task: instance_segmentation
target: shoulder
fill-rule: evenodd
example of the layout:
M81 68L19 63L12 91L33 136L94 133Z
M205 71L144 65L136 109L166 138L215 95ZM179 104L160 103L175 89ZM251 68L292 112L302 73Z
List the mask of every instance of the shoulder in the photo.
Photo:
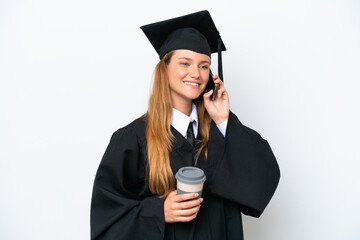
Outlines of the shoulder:
M124 127L122 128L126 129L137 132L137 133L141 133L146 131L146 119L144 115L136 119L135 120Z
M139 139L138 140L141 145L145 140L146 138L146 119L144 115L143 115L127 125L119 129L112 135L118 138L123 136L127 137Z
M129 124L115 131L112 135L109 143L104 155L104 158L116 154L121 154L125 152L137 151L141 150L144 145L146 137L145 133L146 127L146 123L143 116L136 119Z

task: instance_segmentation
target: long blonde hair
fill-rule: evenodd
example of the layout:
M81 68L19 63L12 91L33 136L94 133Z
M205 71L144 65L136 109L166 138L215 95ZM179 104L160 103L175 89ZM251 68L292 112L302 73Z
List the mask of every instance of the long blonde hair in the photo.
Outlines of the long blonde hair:
M147 177L150 191L162 197L166 197L171 191L175 189L175 179L170 166L169 152L172 150L172 143L175 139L171 131L172 104L169 81L167 71L167 67L174 52L169 52L163 57L157 65L154 71L154 78L152 90L150 96L148 109L145 118L147 122L146 134L147 142L147 152L148 166ZM202 93L194 102L197 108L199 124L199 132L202 137L201 145L196 154L196 162L201 152L204 152L206 158L209 138L209 131L211 119L203 104L203 98Z

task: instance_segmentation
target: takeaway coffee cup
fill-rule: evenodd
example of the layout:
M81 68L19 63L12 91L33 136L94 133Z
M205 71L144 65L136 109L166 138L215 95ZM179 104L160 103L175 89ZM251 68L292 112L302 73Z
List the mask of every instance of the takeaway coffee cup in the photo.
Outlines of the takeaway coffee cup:
M194 167L184 167L179 169L175 176L177 180L177 194L196 193L198 193L200 198L202 193L203 187L203 185L206 179L206 177L204 173L200 168Z

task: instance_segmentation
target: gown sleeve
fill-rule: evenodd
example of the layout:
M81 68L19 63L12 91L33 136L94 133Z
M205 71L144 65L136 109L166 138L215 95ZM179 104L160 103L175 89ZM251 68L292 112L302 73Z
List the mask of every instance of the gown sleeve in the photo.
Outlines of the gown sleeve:
M164 214L164 200L156 196L150 194L145 184L145 172L146 166L142 152L142 148L134 131L123 128L114 133L102 159L95 178L91 206L91 239L111 240L116 239L163 239L165 229Z
M202 162L203 167L208 178L204 185L204 191L209 194L232 201L238 204L241 212L258 218L262 213L272 197L278 184L280 176L280 172L279 167L272 151L267 141L262 138L258 133L251 129L244 126L232 112L230 113L225 139L213 122L210 128L210 132L208 150L208 158Z

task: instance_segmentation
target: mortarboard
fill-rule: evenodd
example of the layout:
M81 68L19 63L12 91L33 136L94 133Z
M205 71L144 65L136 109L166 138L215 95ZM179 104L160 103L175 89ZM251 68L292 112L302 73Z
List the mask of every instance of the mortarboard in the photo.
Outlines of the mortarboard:
M208 11L204 10L187 15L150 24L146 25L140 27L143 31L159 55L160 59L167 53L173 50L180 49L186 49L205 54L209 56L213 53L218 52L218 72L219 76L223 81L222 66L222 61L221 52L226 50L219 33Z

